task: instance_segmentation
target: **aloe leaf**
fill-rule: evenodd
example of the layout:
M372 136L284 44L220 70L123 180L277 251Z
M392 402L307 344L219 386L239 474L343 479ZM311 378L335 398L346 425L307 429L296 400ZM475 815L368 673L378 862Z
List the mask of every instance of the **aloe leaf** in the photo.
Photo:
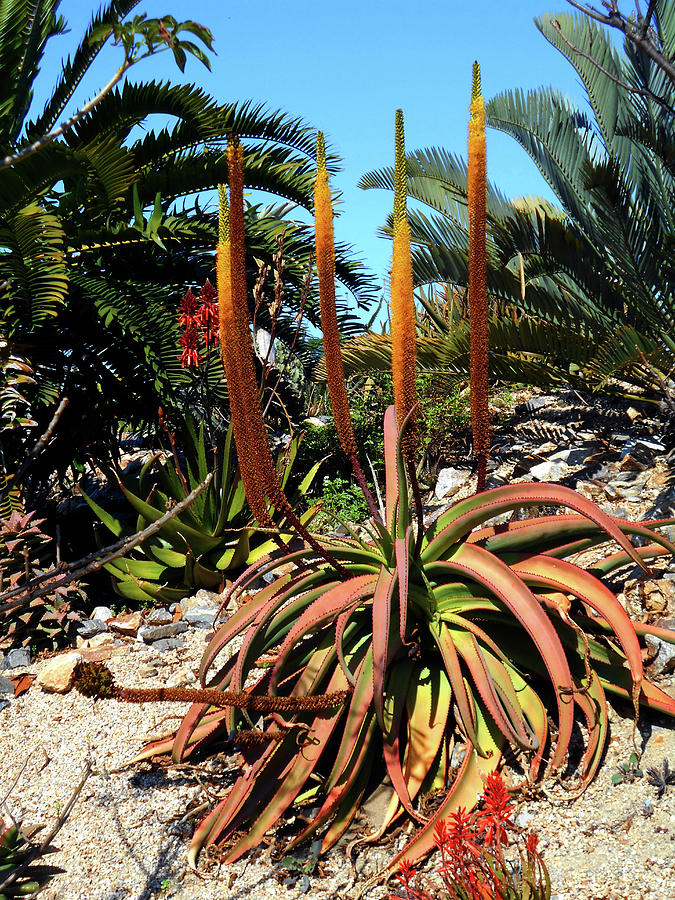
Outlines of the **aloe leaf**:
M328 740L343 715L343 709L338 709L334 714L314 718L310 730L312 738L296 756L292 766L278 789L271 798L266 800L262 811L249 828L246 834L235 843L226 856L226 863L232 863L259 843L266 831L273 826L293 801L317 765ZM327 688L328 693L346 689L347 682L340 668L336 668Z
M337 843L350 826L358 810L363 796L370 780L375 757L375 753L367 753L360 767L350 779L348 786L340 802L333 821L323 837L321 848L321 853L325 852Z
M483 776L497 769L500 761L502 744L498 735L494 735L477 707L477 729L482 745L489 749L488 755L482 758L477 755L471 746L467 747L466 753L456 777L446 797L429 821L391 862L387 868L391 871L395 871L404 859L413 863L427 854L434 846L434 829L436 822L447 817L453 811L460 807L472 810L483 790Z
M115 536L119 538L131 533L130 529L125 528L120 521L108 513L85 493L83 490L79 489L81 495L87 504L93 511L100 520Z
M443 557L450 547L487 519L513 509L544 505L556 505L570 508L583 515L603 530L621 546L640 567L645 568L642 560L614 520L588 499L567 488L557 485L533 483L522 483L496 488L458 502L432 525L426 535L426 544L421 554L422 561L427 562Z
M217 547L221 539L203 534L192 527L174 519L166 522L162 529L162 534L171 542L175 549L179 550L187 544L197 553L205 553ZM120 485L128 501L141 516L149 522L153 522L160 518L167 511L158 509L136 496L123 485Z
M409 569L411 556L413 548L414 536L412 526L407 527L404 539L395 539L395 555L398 578L398 591L399 633L400 643L405 644L406 640L408 601Z
M440 651L446 670L458 710L461 724L465 734L474 746L479 747L482 753L475 728L475 705L467 690L457 652L446 624L440 621L430 625L430 631Z
M598 612L607 622L618 639L629 662L634 683L638 685L643 676L643 669L640 648L633 624L614 594L601 582L585 571L567 561L554 559L544 556L532 556L512 566L528 585L535 587L552 587L574 595L585 602Z
M379 727L384 731L383 710L384 696L384 686L387 669L394 655L400 647L399 624L392 615L397 582L396 574L383 567L381 571L373 592L372 613L373 677L373 703Z
M457 551L452 560L445 563L449 571L460 572L486 587L506 605L524 628L535 644L546 666L555 690L559 717L559 733L552 765L554 769L562 765L571 738L573 723L573 713L572 706L568 699L563 700L563 695L569 696L573 686L567 660L561 643L549 619L530 590L510 568L489 552L475 545L463 544Z
M575 700L585 717L588 733L585 752L581 763L582 775L582 791L588 786L594 777L601 762L609 732L609 722L605 695L596 672L592 672L590 682L583 691L575 693Z
M349 606L357 599L372 594L377 579L371 575L359 575L346 582L333 585L302 614L297 622L290 630L279 651L278 657L272 672L272 685L275 684L279 669L298 641L307 633L318 626L334 620L339 613Z
M398 427L395 407L391 405L385 411L383 432L384 432L385 482L386 528L390 535L395 533L401 486L399 479L399 464Z

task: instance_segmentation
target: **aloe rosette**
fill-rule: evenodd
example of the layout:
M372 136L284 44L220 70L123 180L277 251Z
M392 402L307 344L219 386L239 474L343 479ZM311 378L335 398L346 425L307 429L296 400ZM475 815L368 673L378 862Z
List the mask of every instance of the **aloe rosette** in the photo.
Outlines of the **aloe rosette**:
M235 598L265 572L276 579L244 604L215 634L202 658L201 684L237 692L257 670L254 694L300 697L349 690L350 698L341 708L320 713L297 711L282 721L273 716L264 726L269 737L284 726L284 738L243 750L250 766L196 830L189 855L193 864L203 846L228 838L227 862L233 862L256 845L294 804L319 807L288 849L320 831L324 852L346 831L374 779L385 769L394 788L393 799L372 841L404 813L420 824L417 834L392 864L421 857L432 848L434 824L458 807L473 808L487 774L497 769L507 746L524 757L528 781L565 764L576 710L584 719L588 735L578 786L582 791L596 772L608 734L606 692L675 716L675 701L644 677L638 636L650 631L675 644L675 632L634 624L601 577L620 567L675 551L675 547L653 529L670 521L636 525L610 517L581 495L558 485L526 483L495 488L456 503L427 528L418 549L410 522L408 485L393 406L385 416L386 509L383 523L372 521L370 541L355 535L325 543L351 577L346 580L309 548L277 553L247 570L232 587ZM171 749L176 762L251 725L247 711L194 704L173 740L152 744L138 759ZM489 520L515 510L542 506L567 508L570 512L492 526ZM621 548L588 570L569 561L569 557L612 540ZM420 796L440 789L445 797L429 820L417 809ZM243 635L239 653L222 662L229 645ZM265 669L255 670L261 656L272 653ZM647 541L638 548L629 541L631 533ZM555 709L555 729L549 726L548 713Z

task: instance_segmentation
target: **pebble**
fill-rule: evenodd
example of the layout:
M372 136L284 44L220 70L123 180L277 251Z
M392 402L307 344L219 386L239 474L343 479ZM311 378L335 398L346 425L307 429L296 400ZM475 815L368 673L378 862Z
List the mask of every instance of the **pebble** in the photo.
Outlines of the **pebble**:
M0 668L7 670L8 669L27 667L30 665L31 659L30 651L27 647L8 650L4 655Z
M172 638L187 631L189 627L184 621L170 622L168 624L154 625L144 625L139 628L137 634L137 639L142 640L147 643L153 643L163 639Z

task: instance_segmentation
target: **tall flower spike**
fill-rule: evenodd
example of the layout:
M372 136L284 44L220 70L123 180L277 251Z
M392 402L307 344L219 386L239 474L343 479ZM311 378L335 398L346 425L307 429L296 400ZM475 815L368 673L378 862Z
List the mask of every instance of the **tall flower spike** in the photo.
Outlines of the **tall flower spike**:
M469 279L470 361L471 414L474 451L477 461L478 480L477 492L485 489L487 463L490 445L490 432L488 403L489 391L488 368L489 356L488 333L488 313L486 267L486 203L487 189L486 166L485 119L484 101L481 92L480 68L478 62L474 62L468 145L468 177L467 196L469 219Z
M229 230L229 274L226 263L221 264L226 276L226 284L222 296L220 322L225 334L223 357L230 393L234 436L246 495L254 515L261 525L268 527L273 524L265 503L265 496L276 509L283 513L295 530L312 548L347 578L347 572L334 558L307 530L298 519L280 484L267 438L256 377L247 298L243 194L243 150L237 138L230 141L227 152L230 193L230 205L227 226L222 225Z
M356 479L364 495L372 515L379 519L379 512L358 460L358 449L354 434L346 387L335 298L335 258L333 224L333 210L325 154L324 138L322 132L317 133L317 174L314 191L316 260L319 284L320 310L329 395L336 428L341 445L352 467Z
M393 245L391 280L391 319L392 367L394 398L399 425L412 413L402 439L402 447L409 468L414 468L417 436L414 410L417 404L416 385L416 323L410 250L410 231L406 213L406 198L407 194L403 115L399 108L396 113Z
M219 185L219 237L216 262L219 315L220 346L226 378L236 445L238 449L239 466L248 502L255 519L264 527L269 527L273 524L267 508L261 482L256 475L251 457L247 450L249 439L247 433L248 420L239 373L238 351L240 342L239 331L233 296L231 260L230 210L225 185ZM255 392L255 403L258 403L257 386Z

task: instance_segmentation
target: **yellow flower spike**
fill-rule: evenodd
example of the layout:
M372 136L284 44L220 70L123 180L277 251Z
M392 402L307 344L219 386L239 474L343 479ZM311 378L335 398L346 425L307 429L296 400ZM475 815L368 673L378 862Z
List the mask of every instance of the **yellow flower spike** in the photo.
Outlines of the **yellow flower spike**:
M357 445L354 435L346 388L335 300L335 258L333 224L333 210L327 169L323 133L319 132L317 136L317 174L314 191L316 263L318 275L321 322L329 393L336 429L345 454L349 457L357 456Z
M406 200L407 194L403 115L402 110L396 110L396 136L395 159L393 248L391 276L391 320L392 368L394 399L400 425L417 405L416 383L416 317L413 293L412 268L410 250L410 232L406 212ZM402 439L402 448L409 467L414 467L417 438L416 416L414 411Z
M336 428L341 445L352 467L356 480L361 488L371 513L377 519L381 518L375 502L358 459L358 448L354 434L345 380L335 298L335 258L333 224L333 210L325 154L323 132L317 132L317 174L314 191L316 264L318 273L321 322L329 394Z
M487 190L485 124L485 107L481 92L480 69L478 62L474 62L468 145L468 173L467 196L469 220L469 278L470 366L471 413L474 451L477 460L478 472L477 492L484 490L490 442L490 430L488 404L489 392L488 368L489 360L486 244L486 204Z

